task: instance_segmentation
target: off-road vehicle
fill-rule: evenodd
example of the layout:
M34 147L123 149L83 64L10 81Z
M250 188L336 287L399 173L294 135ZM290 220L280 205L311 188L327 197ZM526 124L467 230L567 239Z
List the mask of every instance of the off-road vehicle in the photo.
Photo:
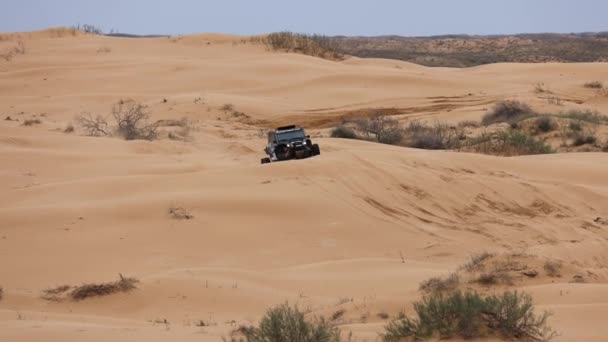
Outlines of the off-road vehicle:
M320 155L320 149L318 144L313 144L309 135L307 135L302 127L291 125L277 128L274 130L268 133L268 143L264 150L268 157L262 158L260 163L265 164L272 162L294 159L301 159L310 157Z

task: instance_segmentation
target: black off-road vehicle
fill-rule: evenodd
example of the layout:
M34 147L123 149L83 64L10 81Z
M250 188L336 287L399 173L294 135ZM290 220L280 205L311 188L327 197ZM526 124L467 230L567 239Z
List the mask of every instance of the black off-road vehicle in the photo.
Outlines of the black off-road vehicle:
M301 159L310 157L320 155L320 149L318 145L313 143L302 127L292 125L290 126L280 127L268 133L268 143L264 150L268 157L262 158L260 163L265 164L273 162L294 159Z

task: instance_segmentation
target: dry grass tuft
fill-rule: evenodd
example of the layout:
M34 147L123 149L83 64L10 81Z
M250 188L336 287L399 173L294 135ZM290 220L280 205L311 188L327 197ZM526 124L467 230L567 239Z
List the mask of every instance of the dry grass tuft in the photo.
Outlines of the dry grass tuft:
M604 87L602 82L598 81L592 81L584 84L585 89L586 88L595 89L603 89Z
M194 218L194 217L189 211L182 207L173 207L169 208L169 214L173 219L184 220L190 220Z
M420 284L419 289L420 290L427 293L444 292L450 292L456 290L460 284L460 278L457 273L453 273L446 277L434 277L424 281Z
M0 301L3 299L4 291L3 287L1 285L0 287Z
M484 267L485 261L490 259L494 257L495 255L494 253L484 252L477 254L471 256L469 260L465 264L461 266L461 268L468 272L470 272L481 271Z
M560 271L561 273L562 264L561 262L552 260L547 260L549 261L546 261L543 267L546 273L551 277L557 277L561 276Z
M61 301L66 292L73 288L72 287L67 285L62 285L64 286L59 286L55 288L52 288L44 290L43 293L42 298L46 300L53 301Z
M100 296L105 296L116 293L123 292L128 292L137 288L136 285L139 281L134 278L127 278L120 274L119 273L120 278L119 281L96 284L85 284L75 288L69 293L70 298L76 301L80 301L88 298Z
M22 125L27 126L32 126L37 125L42 123L41 120L37 119L28 119L24 121Z

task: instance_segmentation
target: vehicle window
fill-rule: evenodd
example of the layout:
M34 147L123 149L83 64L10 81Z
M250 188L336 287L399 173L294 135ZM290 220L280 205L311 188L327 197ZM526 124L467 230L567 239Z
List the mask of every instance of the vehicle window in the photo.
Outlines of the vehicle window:
M288 141L299 139L297 140L304 139L305 139L305 134L303 130L297 130L295 131L283 132L277 133L277 140L280 142L290 142Z

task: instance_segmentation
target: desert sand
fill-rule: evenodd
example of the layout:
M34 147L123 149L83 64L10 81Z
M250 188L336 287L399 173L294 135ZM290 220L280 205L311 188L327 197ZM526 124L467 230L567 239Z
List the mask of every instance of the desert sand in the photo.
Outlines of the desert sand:
M608 64L495 64L465 69L429 68L391 60L349 58L338 62L300 55L268 51L264 46L241 43L242 37L215 34L139 39L92 36L55 29L2 35L1 50L22 39L26 52L0 64L0 285L5 290L0 305L0 341L219 341L241 324L256 322L270 306L288 302L325 317L340 309L346 310L339 326L359 341L376 341L386 322L377 313L412 312L411 303L421 297L418 287L422 280L450 273L476 252L525 253L540 258L553 258L575 266L588 281L576 284L570 275L554 279L546 276L513 287L531 294L538 308L554 313L549 323L561 334L556 341L604 341L608 340L608 225L593 220L608 217L608 154L577 153L507 158L457 152L427 151L364 142L329 138L328 129L341 121L340 115L376 108L399 108L401 119L477 120L500 99L519 99L541 109L585 108L608 112L608 100L581 86L587 81L608 80ZM85 137L81 132L63 133L63 129L81 112L108 115L112 104L127 97L148 105L154 120L189 118L194 127L188 140L125 141L115 137ZM287 123L303 124L321 146L321 157L262 166L259 162L265 142L261 129ZM140 279L137 291L86 300L57 302L41 299L42 290L54 287L116 280L119 273ZM563 107L552 106L533 89L541 81L564 101ZM170 206L189 209L193 220L174 220L168 213ZM220 109L227 103L245 115L236 116ZM22 121L36 117L40 125L24 126Z

